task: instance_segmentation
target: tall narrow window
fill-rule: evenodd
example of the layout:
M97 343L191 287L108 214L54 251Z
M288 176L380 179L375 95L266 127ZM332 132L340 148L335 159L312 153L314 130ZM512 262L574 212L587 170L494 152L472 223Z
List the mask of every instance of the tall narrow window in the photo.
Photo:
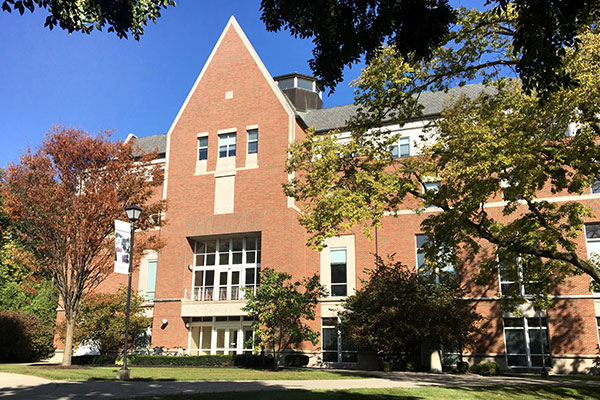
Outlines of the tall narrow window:
M356 348L349 338L343 336L339 328L339 322L338 318L322 318L322 358L323 362L331 362L356 363L358 360L358 354Z
M596 321L598 334L598 339L599 345L600 347L600 317L596 317Z
M208 137L204 136L205 137L199 137L198 140L198 160L207 160L208 150Z
M347 266L346 249L331 249L330 252L331 280L331 296L347 296Z
M252 129L247 131L248 137L248 154L254 154L258 153L258 129Z
M392 148L392 157L395 158L399 158L406 157L410 156L410 138L406 136L407 137L400 137L397 144L394 144Z
M539 368L543 366L550 367L551 363L550 343L546 318L532 317L534 318L504 318L504 331L507 359L507 365L510 367L516 367Z
M585 225L586 242L588 259L590 259L593 257L599 257L600 261L600 223L591 223ZM600 283L596 282L592 278L591 285L592 292L596 293L600 293Z
M153 301L155 296L156 279L157 269L157 260L149 260L148 263L147 274L145 294L145 301Z
M219 135L219 158L232 157L236 156L236 133L228 133Z

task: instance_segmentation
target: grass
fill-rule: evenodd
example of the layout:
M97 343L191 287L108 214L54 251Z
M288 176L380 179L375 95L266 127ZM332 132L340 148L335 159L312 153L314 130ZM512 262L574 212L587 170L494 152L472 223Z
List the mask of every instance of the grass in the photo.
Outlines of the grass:
M479 399L483 400L506 399L532 400L547 399L553 400L574 399L579 400L600 399L600 390L596 387L529 386L497 386L493 387L474 387L440 388L433 387L421 388L367 389L320 391L290 390L286 391L275 391L224 393L207 393L192 395L157 396L144 399L149 400L238 400L242 398L251 398L255 400L322 400L410 400L425 399L464 400Z
M285 370L279 371L236 368L209 368L187 367L154 367L130 366L131 376L134 380L161 381L201 381L208 380L212 381L227 380L306 380L367 378L372 376L351 372L316 370ZM0 372L16 373L36 376L52 380L116 380L116 373L119 367L115 366L98 367L76 366L69 368L65 368L57 366L31 366L19 364L0 364Z

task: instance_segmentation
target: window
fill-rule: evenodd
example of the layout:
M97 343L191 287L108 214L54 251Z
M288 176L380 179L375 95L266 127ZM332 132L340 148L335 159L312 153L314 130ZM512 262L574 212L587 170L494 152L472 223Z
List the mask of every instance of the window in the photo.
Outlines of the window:
M522 317L524 318L503 318L507 361L508 367L535 368L541 368L542 366L551 367L551 362L550 344L546 318L535 317L531 318Z
M399 158L406 157L410 156L410 138L408 137L400 137L398 143L393 145L392 150L392 157L395 158Z
M259 284L261 244L260 237L253 235L242 237L225 238L195 241L195 255L194 278L192 290L192 300L199 301L228 300L238 300L243 298L243 290L255 292Z
M533 280L524 281L524 273L523 269L527 266L524 262L522 257L517 257L515 260L509 263L504 261L499 263L499 272L500 290L502 295L515 294L513 295L527 296L531 294L531 288L527 288L532 284L538 282Z
M347 253L345 248L343 249L330 249L331 283L331 296L347 296Z
M147 274L145 294L145 301L153 301L155 296L156 279L157 267L157 260L148 260Z
M588 258L589 260L593 257L600 257L600 223L591 223L585 225L586 243ZM592 278L591 284L592 292L596 293L600 293L600 284L596 282Z
M256 154L258 151L258 129L252 129L247 131L248 137L248 154Z
M204 136L205 137L199 137L198 140L198 159L199 161L203 160L207 160L208 150L208 137Z
M358 354L356 348L349 338L343 337L339 328L339 318L322 318L322 358L323 362L350 363L356 363L358 360Z
M428 243L428 239L426 234L415 234L416 252L416 267L418 272L426 274L432 273L427 269L429 269L426 264L426 256L425 247ZM434 272L435 276L435 283L443 283L448 281L448 279L456 277L456 273L453 265L447 265L441 268L436 267ZM441 249L440 255L442 251Z
M437 193L439 190L440 184L439 180L434 182L425 182L424 185L424 193L428 192L432 192L429 194ZM434 207L433 205L427 204L426 203L427 207Z
M219 158L231 157L235 157L236 153L236 133L228 133L219 135Z
M596 179L592 184L591 189L592 194L596 194L600 193L600 179Z
M599 348L600 346L600 317L596 317L596 321L598 334Z

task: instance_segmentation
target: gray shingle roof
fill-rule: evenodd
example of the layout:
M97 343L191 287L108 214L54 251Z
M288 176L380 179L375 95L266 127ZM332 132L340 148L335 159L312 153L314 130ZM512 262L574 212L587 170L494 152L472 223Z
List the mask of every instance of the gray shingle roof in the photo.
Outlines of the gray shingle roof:
M139 147L139 150L144 153L149 153L157 150L159 154L159 157L163 157L166 151L166 134L158 134L160 135L155 135L143 137L138 137L134 138L136 147Z
M354 104L346 105L309 111L304 113L298 112L298 115L307 126L315 126L317 132L327 131L338 128L344 128L349 118L355 114L357 108ZM419 98L419 102L423 107L423 116L428 117L438 115L442 110L445 103L448 99L457 97L461 95L465 95L470 98L474 98L483 91L491 91L491 87L480 84L473 84L460 87L455 87L448 90L448 92L439 91L435 92L422 92Z

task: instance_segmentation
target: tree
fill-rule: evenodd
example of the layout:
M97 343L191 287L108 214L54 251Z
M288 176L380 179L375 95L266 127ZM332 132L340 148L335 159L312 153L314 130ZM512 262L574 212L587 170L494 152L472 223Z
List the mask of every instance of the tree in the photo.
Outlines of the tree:
M2 335L0 335L0 360L5 361L38 361L46 358L54 354L53 337L54 329L36 316L29 313L18 311L0 311L0 331L2 331Z
M383 49L357 80L359 111L350 122L351 142L339 143L335 132L320 136L309 131L305 139L291 148L287 171L298 176L287 185L285 191L304 206L300 221L312 235L308 243L319 249L325 238L356 226L364 226L368 234L372 226L378 226L385 213L393 215L411 199L421 200L417 212L427 206L438 206L443 212L429 213L420 226L430 239L426 249L431 259L458 264L458 260L480 257L479 276L481 284L497 278L498 258L514 276L521 276L522 284L528 284L538 307L544 308L550 305L548 294L569 275L585 273L600 283L600 268L577 253L576 237L582 232L584 218L592 212L578 201L557 202L537 200L536 195L543 189L553 193L580 195L600 176L599 119L600 91L595 78L600 72L600 35L593 30L578 35L579 47L566 50L563 69L578 82L576 86L556 90L543 98L526 90L518 80L504 78L498 64L485 61L492 52L511 57L512 43L503 32L514 30L515 11L504 14L466 10L460 16L461 28L453 33L453 43L460 43L456 49L451 45L438 51L429 62L404 57L393 47ZM440 118L432 122L425 131L419 157L393 159L390 148L400 135L387 132L384 124L403 123L422 114L418 94L426 88L447 90L451 82L463 84L479 74L487 84L478 95L452 97ZM518 293L510 293L505 299L505 306L512 307L526 300ZM507 200L498 213L490 212L485 205L503 198ZM425 183L431 180L442 181L438 190L427 190ZM486 242L492 246L493 251L480 251ZM575 135L564 135L573 126L578 127Z
M89 296L81 303L79 317L74 330L74 341L92 346L101 354L116 355L122 353L124 342L126 305L127 299L127 287L121 286L116 293L95 293ZM130 308L129 334L128 343L132 349L136 343L146 340L146 333L152 322L151 318L145 316L143 306L144 298L136 293L132 293Z
M106 133L90 134L79 129L56 127L49 131L41 146L35 153L28 150L16 164L9 164L3 184L4 206L17 223L19 239L35 256L40 272L50 276L58 291L66 322L64 365L70 365L72 352L73 329L80 309L80 302L111 273L114 254L114 219L127 220L123 207L134 202L144 208L140 219L136 224L137 229L146 230L158 223L152 216L160 213L164 207L163 202L151 202L152 194L162 185L162 173L160 165L149 163L157 154L134 156L133 143L111 142ZM138 255L145 249L158 248L161 243L154 234L136 236Z
M293 36L304 38L313 38L315 45L313 52L314 58L308 61L312 70L325 86L333 88L341 81L344 66L351 65L365 55L367 63L373 60L382 44L394 45L401 55L427 60L442 46L451 43L456 31L455 24L463 11L451 7L446 0L413 1L409 0L320 0L304 1L300 7L296 0L261 0L262 18L269 32L287 28ZM562 66L568 47L578 46L577 36L586 29L597 24L600 13L600 1L511 0L487 0L482 6L489 9L489 14L501 15L512 9L518 13L511 29L503 32L512 44L516 68L527 90L535 89L539 92L570 86L574 83L567 71Z
M18 11L22 16L26 9L33 13L35 9L45 9L49 12L44 25L51 29L57 26L71 33L75 31L90 34L95 28L99 30L108 25L108 32L115 32L119 38L126 38L129 32L137 41L144 32L144 28L149 20L155 23L157 18L161 16L161 11L169 6L176 6L175 0L140 0L132 1L110 0L106 1L86 0L81 1L67 0L2 0L2 10L7 12Z
M260 272L260 287L255 295L251 291L246 293L247 303L243 309L250 316L256 318L252 325L255 337L254 346L265 346L273 352L275 369L279 364L280 360L285 351L306 341L316 345L319 334L313 330L306 324L305 320L315 320L315 308L318 303L319 298L326 294L324 287L320 285L318 274L300 281L291 282L291 277L288 273L277 272L267 267Z
M422 346L437 345L441 344L444 348L461 351L475 342L475 334L479 332L477 324L481 317L467 301L461 299L465 293L458 285L455 279L450 279L441 284L434 284L430 276L421 274L391 259L385 262L378 257L375 268L354 295L350 296L344 300L343 309L339 314L343 335L351 339L359 349L373 350L381 356L412 362L420 360Z

